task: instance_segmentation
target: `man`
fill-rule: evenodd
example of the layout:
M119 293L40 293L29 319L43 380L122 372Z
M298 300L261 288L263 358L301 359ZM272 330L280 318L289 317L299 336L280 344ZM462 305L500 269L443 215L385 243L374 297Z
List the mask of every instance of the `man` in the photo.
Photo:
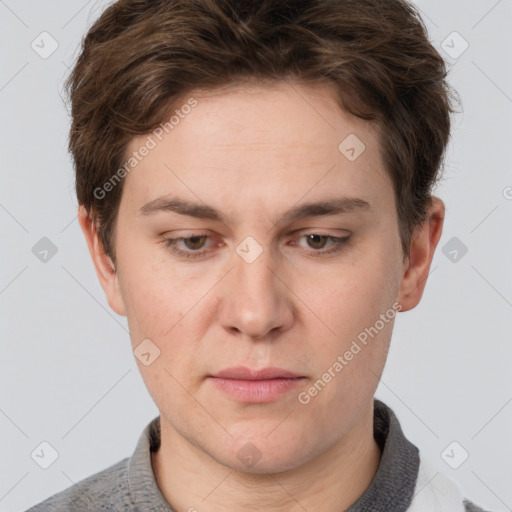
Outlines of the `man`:
M449 135L451 106L444 62L429 42L418 13L404 1L315 0L310 2L211 0L188 2L121 0L109 7L89 31L69 82L73 121L69 146L75 160L79 218L100 281L112 309L128 319L131 341L144 381L161 414L144 429L134 454L29 510L201 511L206 512L250 510L283 511L478 511L444 475L437 475L404 435L391 409L373 397L384 367L396 314L414 308L420 301L444 220L444 203L432 195Z

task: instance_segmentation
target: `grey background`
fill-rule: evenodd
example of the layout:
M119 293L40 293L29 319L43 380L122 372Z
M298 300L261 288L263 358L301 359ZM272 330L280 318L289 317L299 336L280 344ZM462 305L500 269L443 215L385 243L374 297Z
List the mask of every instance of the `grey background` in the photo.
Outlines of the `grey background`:
M131 454L142 429L158 412L142 381L131 349L126 319L111 312L99 284L76 218L73 169L66 151L68 117L60 95L62 84L74 59L79 40L108 2L0 0L0 173L0 232L2 243L0 274L0 465L0 512L20 511ZM398 315L388 362L376 395L395 409L406 434L436 467L459 484L465 495L493 511L512 511L512 394L510 321L512 317L512 178L510 151L512 128L512 74L510 63L512 0L434 2L424 0L416 2L427 24L433 42L451 66L450 81L460 94L464 111L456 116L443 181L436 193L448 205L445 226L422 302L415 310ZM42 469L30 455L45 440L58 451L58 459L47 469ZM36 255L46 236L58 250L43 263ZM51 50L51 40L40 34L46 30L59 45L53 54L43 59L30 45L39 43L39 52ZM449 467L459 461L463 448L470 456L457 470ZM454 451L444 449L456 440ZM465 39L470 46L462 54Z

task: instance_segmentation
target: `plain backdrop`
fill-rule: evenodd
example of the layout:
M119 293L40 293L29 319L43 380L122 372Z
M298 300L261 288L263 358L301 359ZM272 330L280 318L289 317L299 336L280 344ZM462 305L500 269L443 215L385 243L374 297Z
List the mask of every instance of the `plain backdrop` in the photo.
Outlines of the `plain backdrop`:
M61 95L63 82L76 56L80 39L108 2L77 0L0 0L0 224L1 246L0 283L0 512L18 512L130 455L143 428L158 412L142 381L131 349L126 319L111 312L99 284L76 215L73 167L66 149L69 120ZM422 301L415 310L397 316L389 358L376 395L394 409L407 436L437 468L458 483L466 496L492 511L512 511L512 347L510 329L512 312L512 177L510 150L512 142L511 0L451 0L447 2L417 1L433 42L450 66L449 80L461 97L463 112L456 114L442 182L435 192L446 204L445 226ZM43 450L50 458L54 449L57 459L45 470L35 455Z

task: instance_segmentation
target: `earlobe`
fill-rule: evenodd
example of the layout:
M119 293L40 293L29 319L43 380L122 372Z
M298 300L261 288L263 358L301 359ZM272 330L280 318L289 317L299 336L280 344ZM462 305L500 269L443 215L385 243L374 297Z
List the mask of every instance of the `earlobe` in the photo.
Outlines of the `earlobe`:
M445 209L443 201L436 197L432 197L432 204L428 211L427 219L414 232L408 259L402 277L400 288L399 301L402 306L402 311L407 311L414 308L420 301L425 287L434 253L442 233Z
M114 265L111 259L105 252L102 244L97 232L97 228L92 218L92 215L88 214L84 206L80 205L78 209L78 220L87 242L88 247L98 278L107 298L110 307L118 314L122 316L126 316L126 308L120 291L118 276Z

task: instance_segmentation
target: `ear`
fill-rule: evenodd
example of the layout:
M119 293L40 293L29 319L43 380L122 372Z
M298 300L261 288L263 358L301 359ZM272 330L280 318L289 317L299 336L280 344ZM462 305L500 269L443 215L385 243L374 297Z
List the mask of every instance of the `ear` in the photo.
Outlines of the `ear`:
M118 276L111 258L105 254L104 249L97 232L97 228L91 216L81 204L78 209L78 219L86 240L98 278L107 298L110 307L119 315L126 316L126 308L120 290Z
M401 311L407 311L412 309L420 302L426 283L434 253L442 233L442 229L444 220L445 208L443 201L436 197L432 197L432 203L430 207L425 221L414 231L409 255L405 265L400 287L399 302L402 306Z

